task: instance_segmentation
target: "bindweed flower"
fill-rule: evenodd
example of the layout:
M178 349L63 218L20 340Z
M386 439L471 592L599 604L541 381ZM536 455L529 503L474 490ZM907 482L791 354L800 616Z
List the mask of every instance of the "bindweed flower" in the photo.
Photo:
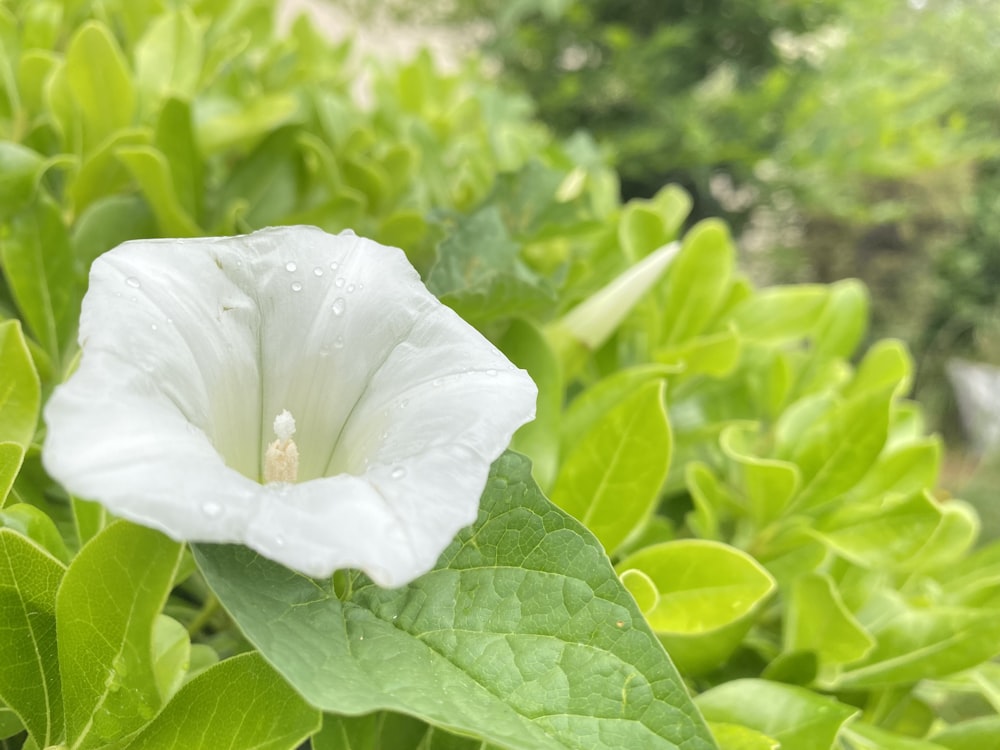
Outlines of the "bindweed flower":
M48 472L75 495L99 501L117 515L160 530L178 540L245 544L264 556L310 576L327 576L339 568L360 568L383 586L399 586L429 570L458 530L474 521L491 462L503 452L516 428L533 418L536 388L525 372L517 369L481 335L428 292L401 251L346 233L334 236L312 227L281 227L238 237L127 242L94 261L80 321L81 363L70 379L55 391L44 412L49 430L42 457Z

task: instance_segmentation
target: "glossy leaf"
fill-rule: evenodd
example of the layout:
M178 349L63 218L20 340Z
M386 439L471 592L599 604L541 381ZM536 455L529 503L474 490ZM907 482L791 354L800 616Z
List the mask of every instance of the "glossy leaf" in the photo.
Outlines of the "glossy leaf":
M842 725L856 713L856 709L802 688L756 679L740 679L728 682L704 692L696 698L696 702L708 721L731 723L746 726L778 741L782 750L830 750Z
M653 608L646 612L647 621L663 642L671 656L685 674L700 673L721 665L737 647L775 588L775 582L768 572L746 553L724 544L702 540L678 540L644 548L622 560L616 568L624 574L631 570L640 571L654 585L658 595Z
M4 362L0 373L0 442L13 442L25 450L33 439L38 418L41 397L39 380L18 321L0 321L0 361Z
M183 686L163 710L128 746L132 750L158 750L162 748L183 748L187 750L215 750L220 747L268 750L291 750L320 727L320 713L312 708L256 653L247 653L227 659L210 668Z
M0 527L0 633L0 699L16 712L34 740L41 748L57 743L63 731L63 706L60 693L60 679L56 635L56 593L66 568L61 563L16 531Z
M249 639L314 706L348 715L387 710L407 713L444 728L475 735L510 749L661 747L694 750L714 746L688 698L679 677L611 568L598 543L577 523L547 502L531 481L526 460L509 453L494 464L477 523L457 537L432 572L397 590L380 589L358 575L347 576L339 598L326 582L307 579L238 547L199 545L194 552L208 581Z
M551 493L552 501L578 519L594 533L609 553L615 552L630 536L638 531L653 510L669 468L671 444L670 431L663 403L663 384L650 381L611 409L583 435L562 464Z
M62 674L68 744L79 750L102 745L131 733L153 718L161 704L152 662L152 631L170 588L180 559L181 546L154 530L119 521L90 541L73 560L60 587L56 603L59 654Z

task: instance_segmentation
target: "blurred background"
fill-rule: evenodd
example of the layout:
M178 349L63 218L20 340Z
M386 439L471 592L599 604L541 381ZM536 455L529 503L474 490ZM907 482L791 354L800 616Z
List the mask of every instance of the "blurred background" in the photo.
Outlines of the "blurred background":
M725 217L738 239L743 267L758 283L829 282L847 277L861 278L871 290L873 320L867 336L902 338L913 351L916 367L914 393L953 445L966 440L945 365L953 357L1000 364L1000 80L1000 3L993 0L683 0L587 0L478 0L365 2L346 0L288 0L283 18L307 11L327 34L350 39L364 54L406 58L426 46L445 70L476 59L498 85L522 94L536 116L562 138L587 131L620 175L622 199L652 197L666 182L682 185L694 199L688 224L708 216ZM959 455L949 469L960 474L969 470Z

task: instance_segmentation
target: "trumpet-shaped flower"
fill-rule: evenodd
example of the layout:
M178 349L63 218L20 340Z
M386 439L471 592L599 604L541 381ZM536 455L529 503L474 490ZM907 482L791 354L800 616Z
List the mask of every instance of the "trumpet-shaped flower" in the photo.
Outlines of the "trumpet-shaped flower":
M398 586L429 570L456 532L474 520L491 462L504 450L516 428L534 416L534 383L477 332L427 291L401 251L346 233L334 236L310 227L282 227L238 237L128 242L100 257L93 265L80 323L82 357L78 371L52 395L45 412L49 432L42 457L47 470L73 494L100 501L115 514L158 529L178 540L245 544L263 555L307 575L326 576L341 568L361 568L381 585Z

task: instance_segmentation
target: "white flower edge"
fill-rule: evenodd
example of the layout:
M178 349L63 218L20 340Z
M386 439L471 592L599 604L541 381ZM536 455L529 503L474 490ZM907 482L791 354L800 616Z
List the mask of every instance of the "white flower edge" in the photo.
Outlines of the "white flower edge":
M324 577L341 568L359 568L383 586L399 586L429 570L455 534L475 519L491 463L504 451L517 427L533 418L537 390L527 374L516 368L477 331L428 293L402 252L349 234L331 235L311 227L279 227L231 238L127 242L94 261L79 330L83 354L78 371L54 392L45 409L48 436L43 451L44 466L71 494L100 501L117 515L160 530L179 541L243 543L265 556L309 576ZM259 484L264 453L273 439L275 417L286 409L295 417L300 472L298 484Z

